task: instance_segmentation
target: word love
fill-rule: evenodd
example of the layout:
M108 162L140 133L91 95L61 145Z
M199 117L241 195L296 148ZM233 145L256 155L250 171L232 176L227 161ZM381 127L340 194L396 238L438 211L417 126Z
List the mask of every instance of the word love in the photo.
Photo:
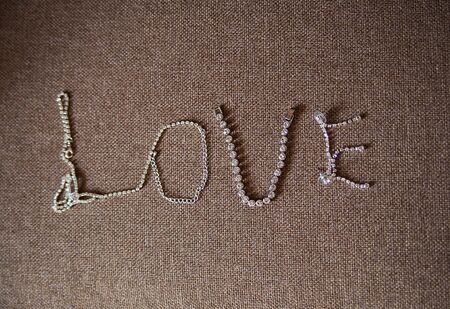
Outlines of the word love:
M193 204L197 202L208 181L208 155L205 129L195 122L189 121L178 121L164 126L159 132L154 142L151 146L140 180L136 186L130 189L102 194L87 192L80 192L75 166L72 160L74 154L72 146L73 140L71 133L70 120L68 115L70 99L68 93L62 92L56 97L63 128L64 136L61 158L67 165L69 170L62 178L60 186L53 198L52 209L60 214L78 204L85 204L100 200L113 198L138 192L142 189L146 181L150 168L153 173L156 186L160 196L169 202L177 204ZM191 127L197 130L200 136L201 148L202 176L193 194L189 197L171 197L165 191L162 183L157 165L158 143L164 132L176 126ZM237 190L237 194L242 203L249 208L254 208L269 204L276 197L277 185L285 165L289 129L294 117L294 111L292 107L283 118L276 165L270 178L266 194L259 198L251 198L245 189L244 180L234 139L221 108L215 109L215 117L223 134L232 168L232 176ZM324 185L329 185L334 181L341 181L356 189L369 189L369 183L357 183L338 175L336 164L339 155L345 152L360 152L364 151L364 146L350 147L342 147L332 150L330 144L330 130L361 120L361 116L357 116L345 121L332 124L328 123L323 113L316 111L314 118L321 128L326 144L326 152L328 163L327 170L319 174L319 181Z

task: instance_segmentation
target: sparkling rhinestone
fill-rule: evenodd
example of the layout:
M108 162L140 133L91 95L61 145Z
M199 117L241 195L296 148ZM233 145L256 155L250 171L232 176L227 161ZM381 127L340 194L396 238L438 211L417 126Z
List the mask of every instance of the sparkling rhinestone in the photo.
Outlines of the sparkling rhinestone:
M249 201L249 197L247 196L243 196L242 195L241 200L244 204L247 204Z
M223 119L223 114L221 113L217 113L216 115L216 119L219 121Z
M256 203L254 200L249 200L248 202L248 206L251 207L255 207Z
M224 128L228 125L227 124L225 121L221 121L219 125L219 127L223 129Z
M285 164L284 163L283 161L278 161L277 163L277 167L281 169L282 168L283 168Z
M283 124L283 128L289 128L289 127L291 123L290 121L284 121Z
M288 130L285 128L284 128L281 133L282 136L286 136L288 134Z
M282 161L283 159L284 161L286 157L285 153L280 153L278 157L278 159Z
M276 185L275 184L271 184L269 187L269 191L273 191L272 192L276 190Z
M319 177L319 182L324 185L330 185L332 181L332 180L329 174L325 173L321 173Z
M236 177L235 175L234 181L238 182L242 181L242 176L241 175L237 175Z
M275 169L274 174L276 176L280 176L281 174L281 170L279 169Z
M231 151L230 150L229 155L232 159L236 158L237 154L235 151Z
M237 167L239 165L239 161L237 159L233 159L232 161L231 159L231 165L235 167Z
M270 181L271 181L272 184L276 184L278 182L279 178L277 176L273 176Z
M240 168L238 166L234 166L236 167L233 167L232 172L235 174L239 174L240 172Z
M263 206L263 201L261 200L257 200L255 203L256 206L259 207Z
M286 136L282 136L280 140L280 143L283 144L287 143L288 139Z
M264 204L269 204L271 201L271 199L267 197L266 197L262 200Z
M275 198L275 193L272 191L268 193L267 197L271 199Z
M238 192L238 196L242 197L245 196L245 192L246 191L242 190L242 187Z
M244 188L244 184L242 182L238 182L236 183L236 187L238 190L242 190Z
M223 130L223 134L226 135L230 134L230 129L228 128L226 128Z
M234 143L229 143L227 147L229 151L236 149L235 148L235 147Z
M287 148L287 146L283 144L284 145L279 146L281 147L279 148L280 152L286 152Z
M225 138L225 140L227 143L231 143L232 141L232 137L229 135L228 134Z
M314 114L314 118L319 124L323 124L326 123L326 118L324 114L318 111L317 110Z

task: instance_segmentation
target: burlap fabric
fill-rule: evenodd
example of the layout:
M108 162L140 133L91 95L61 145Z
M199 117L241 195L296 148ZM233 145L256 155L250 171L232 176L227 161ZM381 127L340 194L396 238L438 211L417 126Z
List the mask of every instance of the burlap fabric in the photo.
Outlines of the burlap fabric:
M444 308L449 306L449 210L448 109L449 66L449 2L445 1L6 1L0 2L0 146L0 308L214 308ZM166 203L158 194L151 180L139 194L77 207L61 215L50 210L52 197L66 169L59 157L63 135L55 99L60 90L70 90L73 98L72 117L76 151L75 157L84 190L104 192L130 187L137 183L149 147L161 125L185 118L199 122L207 129L211 178L197 205L183 206ZM282 115L290 105L299 106L291 131L288 165L275 203L256 211L243 208L236 196L224 143L213 117L213 109L223 103L241 145L239 149L252 193L263 193L274 165ZM369 145L367 153L346 156L339 165L342 174L356 180L370 180L375 186L363 193L338 183L326 189L317 183L318 169L325 168L324 140L312 115L315 110L325 111L331 120L340 120L359 112L366 114L363 121L338 130L334 138L335 145ZM161 144L160 167L168 191L174 194L190 193L200 178L199 141L195 131L178 129L169 132Z

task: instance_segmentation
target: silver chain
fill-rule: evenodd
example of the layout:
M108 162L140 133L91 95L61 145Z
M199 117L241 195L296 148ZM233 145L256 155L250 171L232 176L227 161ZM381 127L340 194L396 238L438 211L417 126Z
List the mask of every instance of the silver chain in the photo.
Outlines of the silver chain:
M245 189L245 185L244 184L235 144L231 132L225 119L221 108L219 106L215 111L215 117L224 136L227 147L228 154L231 159L232 172L236 187L238 196L239 196L243 204L249 207L260 207L271 202L276 197L276 186L282 174L282 170L285 165L288 137L288 129L292 122L294 115L294 108L289 109L289 110L283 119L282 125L281 136L278 154L278 158L275 169L269 180L269 185L266 196L260 199L254 200L249 197Z
M154 179L157 187L157 189L161 196L168 201L173 203L188 204L192 204L196 203L198 199L200 194L206 185L208 177L208 167L206 135L205 130L198 124L194 122L190 121L178 121L165 126L160 130L158 135L154 142L150 153L149 160L154 175ZM167 129L172 128L177 126L192 126L197 129L200 135L201 145L202 174L202 177L200 182L196 188L192 197L188 198L169 197L164 191L156 161L157 152L156 151L156 147L162 135Z
M150 165L155 174L155 180L158 190L163 197L170 202L174 203L189 204L195 203L198 199L200 193L204 188L206 184L208 176L207 155L207 148L205 131L199 124L188 121L183 121L170 124L161 129L150 151L142 174L139 182L134 188L102 194L91 193L89 192L80 193L79 190L75 166L72 161L73 155L72 143L73 139L71 135L70 122L68 113L70 100L68 93L64 92L57 95L57 102L63 127L64 137L63 146L61 154L61 158L69 166L69 172L62 177L61 184L54 196L52 208L56 212L60 213L65 211L77 204L86 204L96 200L105 199L126 195L140 191L144 187ZM201 181L192 198L179 198L167 197L163 189L156 163L156 146L163 132L167 129L177 125L191 125L198 129L201 137L201 145L203 168L202 166L203 174Z
M328 163L327 170L324 172L320 173L319 182L324 185L329 185L335 180L343 182L349 185L353 188L362 189L368 189L370 185L367 183L357 183L350 180L344 177L337 175L336 161L341 154L345 152L362 152L365 150L365 146L347 147L340 147L332 151L330 144L330 137L329 130L333 129L350 124L359 121L363 118L359 115L353 117L353 118L337 123L328 124L325 115L321 112L317 111L314 115L314 118L319 125L322 131L325 140L326 146L326 154Z

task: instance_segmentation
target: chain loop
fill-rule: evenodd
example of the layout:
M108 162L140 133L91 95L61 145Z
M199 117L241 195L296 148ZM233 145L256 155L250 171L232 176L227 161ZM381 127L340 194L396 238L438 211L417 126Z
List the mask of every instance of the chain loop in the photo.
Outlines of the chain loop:
M205 188L208 177L207 147L205 130L198 124L194 122L190 121L178 121L165 126L161 129L157 137L154 142L151 150L150 163L153 172L155 184L160 195L167 200L173 203L186 204L194 204L198 199L201 191ZM202 173L202 177L199 183L194 192L193 197L189 198L180 198L168 197L164 191L156 161L157 152L156 151L156 147L163 133L167 130L177 126L192 126L197 129L200 135L201 145Z

